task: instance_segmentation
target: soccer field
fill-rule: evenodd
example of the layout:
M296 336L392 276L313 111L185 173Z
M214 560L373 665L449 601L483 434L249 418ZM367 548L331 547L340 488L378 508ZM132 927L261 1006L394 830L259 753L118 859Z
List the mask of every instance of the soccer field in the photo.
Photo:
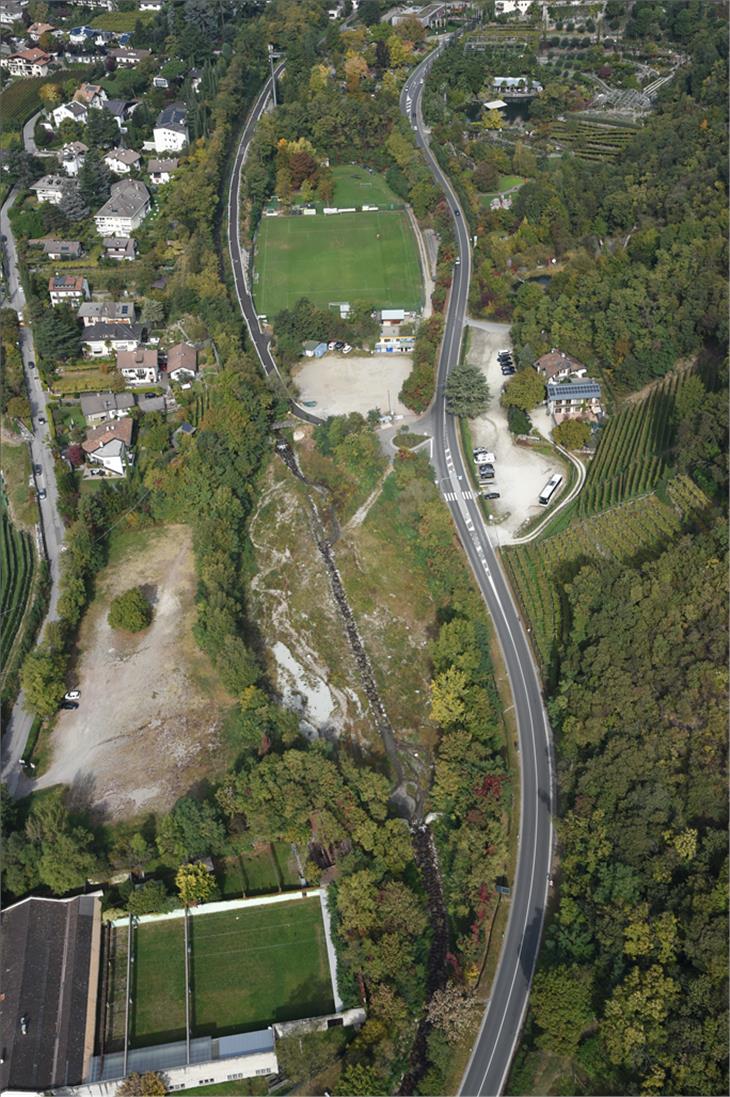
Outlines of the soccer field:
M271 318L304 296L321 308L331 303L347 301L354 305L370 305L377 308L394 307L417 309L421 307L423 290L417 245L406 214L403 210L331 215L264 217L257 237L254 273L254 294L258 313Z
M316 896L287 902L192 916L189 921L191 1000L191 1036L217 1036L260 1029L276 1022L331 1013L334 1007L320 902ZM130 1045L136 1048L185 1038L185 1011L184 925L183 917L136 925L134 932L134 955L130 1025ZM116 973L117 986L123 986L123 972ZM120 952L120 969L127 956ZM123 926L116 933L127 935Z

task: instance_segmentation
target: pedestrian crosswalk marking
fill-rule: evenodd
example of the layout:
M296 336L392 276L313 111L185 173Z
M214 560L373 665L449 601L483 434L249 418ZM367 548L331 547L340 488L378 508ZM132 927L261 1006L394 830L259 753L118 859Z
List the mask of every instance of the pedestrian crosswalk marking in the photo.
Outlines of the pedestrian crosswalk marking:
M479 498L479 493L470 490L458 493L452 491L448 492L444 492L444 497L446 501L453 502L463 499L466 500L473 500Z

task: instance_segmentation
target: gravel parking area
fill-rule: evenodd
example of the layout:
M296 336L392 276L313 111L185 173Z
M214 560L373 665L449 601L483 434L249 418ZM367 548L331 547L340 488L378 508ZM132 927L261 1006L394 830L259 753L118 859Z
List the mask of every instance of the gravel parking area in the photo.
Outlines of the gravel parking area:
M70 785L76 799L104 818L125 818L144 810L165 811L199 779L226 768L227 753L220 740L221 719L231 702L221 690L211 664L195 644L191 630L195 617L194 597L196 582L190 530L184 526L170 526L133 535L98 577L95 596L81 627L76 683L82 694L78 710L59 712L52 735L50 766L34 785L41 788L60 783ZM136 635L111 630L107 618L110 601L116 594L140 584L155 607L151 627Z
M497 358L497 351L510 346L509 325L470 320L470 337L468 361L482 368L488 381L491 397L487 413L470 423L474 445L482 445L494 453L496 478L493 489L500 492L501 498L492 503L496 519L492 529L495 540L502 544L511 543L524 523L538 513L544 514L545 510L538 502L538 494L550 476L557 471L564 471L562 463L553 455L547 456L531 445L516 445L508 428L506 411L500 406L500 395L507 378L503 377ZM542 408L531 415L535 427L547 436L549 428L548 417Z
M311 409L318 415L325 416L359 412L364 415L377 406L384 415L389 412L412 421L414 417L398 399L398 394L412 367L411 356L391 354L364 356L349 355L345 356L330 352L320 359L305 359L293 370L293 378L300 391L302 401L315 401L316 405Z

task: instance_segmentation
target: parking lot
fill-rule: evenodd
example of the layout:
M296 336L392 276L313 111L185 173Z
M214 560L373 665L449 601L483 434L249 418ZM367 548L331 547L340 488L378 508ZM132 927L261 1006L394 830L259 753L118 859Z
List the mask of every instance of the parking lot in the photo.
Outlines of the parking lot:
M398 399L398 394L411 369L412 361L409 355L386 354L369 356L341 355L335 352L329 352L321 358L305 358L294 369L292 375L304 404L312 403L312 411L320 417L356 412L366 415L372 408L379 408L382 414L390 413L410 419L415 418Z
M490 404L486 413L471 422L473 442L495 454L495 480L484 486L490 491L499 491L501 498L491 503L495 517L494 534L499 543L511 544L523 524L538 513L545 514L545 509L538 502L539 493L553 472L564 472L562 464L555 456L546 454L533 446L516 444L508 428L506 411L499 405L502 388L509 378L502 375L497 356L498 350L510 346L509 325L470 321L470 339L467 360L481 368L487 379L490 391ZM547 437L551 427L546 412L542 407L531 414L533 425Z

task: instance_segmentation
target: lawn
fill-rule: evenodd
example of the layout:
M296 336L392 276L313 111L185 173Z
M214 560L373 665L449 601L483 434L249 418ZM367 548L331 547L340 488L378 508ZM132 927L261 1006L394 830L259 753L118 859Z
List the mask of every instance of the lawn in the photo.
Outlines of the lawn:
M383 307L419 308L422 302L422 279L416 243L405 212L386 212L264 218L257 238L254 283L257 312L271 318L304 296L320 307L337 302Z
M134 1047L185 1039L184 925L182 917L159 923L143 923L135 929L132 987L133 1004L130 1021L130 1043Z
M266 1028L270 1023L326 1014L334 1008L319 897L305 900L201 915L189 919L192 1036L217 1036ZM131 1046L145 1046L184 1038L185 1020L184 959L184 927L182 917L158 923L142 923L135 928L131 1029Z
M371 205L383 206L392 204L403 205L403 200L397 197L388 185L384 177L376 173L371 173L357 165L337 165L332 170L334 185L334 194L333 205L339 208L354 206Z
M319 897L287 903L216 913L191 919L193 1028L195 1034L215 1036L264 1028L273 1022L325 1014L334 1009Z
M269 848L239 856L223 858L216 862L216 876L221 894L224 899L231 899L276 892L283 889L299 887L299 881L290 846L285 843L275 843Z
M13 517L20 529L31 529L39 520L35 491L29 484L31 473L30 451L27 444L18 438L16 445L4 438L0 451L0 465Z

